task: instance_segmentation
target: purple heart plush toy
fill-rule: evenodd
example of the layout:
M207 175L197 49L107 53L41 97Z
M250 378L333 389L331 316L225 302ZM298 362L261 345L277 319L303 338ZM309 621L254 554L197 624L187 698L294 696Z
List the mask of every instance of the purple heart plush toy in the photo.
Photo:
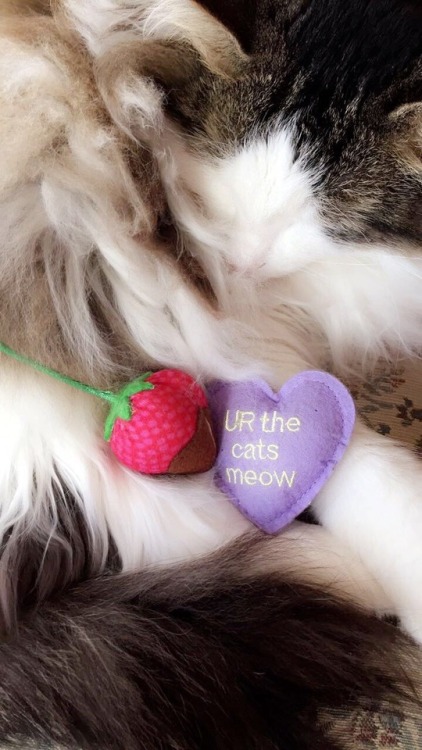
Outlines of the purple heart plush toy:
M347 389L334 377L324 372L305 371L290 379L276 395L265 381L259 380L238 383L216 382L209 387L209 395L219 447L216 469L216 482L238 509L252 522L267 533L277 533L309 506L342 457L351 437L355 420L355 406Z

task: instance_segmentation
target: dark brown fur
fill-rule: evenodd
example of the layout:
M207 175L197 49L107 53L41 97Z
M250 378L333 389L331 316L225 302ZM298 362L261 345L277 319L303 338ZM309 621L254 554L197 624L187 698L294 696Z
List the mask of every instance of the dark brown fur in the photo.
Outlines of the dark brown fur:
M318 710L325 706L355 705L361 699L397 698L395 680L405 679L397 654L407 651L406 641L395 628L374 620L318 591L292 580L281 581L276 575L246 576L254 560L264 557L272 540L252 538L201 563L158 573L106 577L70 588L65 595L51 597L38 606L27 606L16 637L0 645L0 741L29 737L39 741L56 741L68 748L101 748L105 750L313 750L334 750L337 746L317 727Z

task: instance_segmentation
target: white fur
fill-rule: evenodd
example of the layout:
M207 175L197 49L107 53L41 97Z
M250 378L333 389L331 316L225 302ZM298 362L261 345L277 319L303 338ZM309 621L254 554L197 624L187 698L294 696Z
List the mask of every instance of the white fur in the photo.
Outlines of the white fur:
M314 177L307 173L299 161L295 161L289 132L285 128L265 141L257 141L232 155L209 162L181 148L175 137L171 142L170 157L163 162L163 175L169 187L173 208L179 213L181 223L204 244L203 254L218 253L218 263L224 262L233 273L253 275L254 279L263 280L297 270L313 260L327 256L329 248L320 227L312 187ZM183 183L201 198L204 210L188 197L183 190ZM198 237L197 222L201 229Z
M418 641L422 644L422 553L420 541L422 526L421 478L422 470L420 461L408 451L387 441L358 425L345 457L314 503L315 512L325 527L356 551L383 588L394 605L394 612L400 615L403 627Z
M313 188L315 176L307 171L302 162L295 161L288 129L282 128L264 141L256 141L226 158L207 162L181 148L179 141L173 136L170 157L163 151L162 172L170 193L171 204L182 225L196 239L196 253L206 269L226 309L238 305L243 298L250 300L259 285L257 304L265 311L276 311L278 298L280 305L288 305L294 318L307 314L311 328L315 326L327 342L336 368L342 368L351 361L361 369L364 364L371 364L381 357L411 355L421 348L422 302L422 257L407 257L401 248L335 242L325 230ZM201 207L183 188L184 184L201 198Z

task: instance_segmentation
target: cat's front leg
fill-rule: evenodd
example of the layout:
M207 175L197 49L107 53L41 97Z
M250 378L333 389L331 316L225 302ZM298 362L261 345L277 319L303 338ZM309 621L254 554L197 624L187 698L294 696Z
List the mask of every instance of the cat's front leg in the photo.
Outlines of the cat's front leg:
M403 626L418 642L422 643L422 462L404 448L358 424L346 454L313 504L315 514L321 523L356 552L387 593Z
M392 603L394 613L400 616L403 628L422 644L422 462L407 449L370 430L357 421L350 445L334 472L313 503L314 514L325 528L332 532L339 542L348 545L374 577L385 592L386 600ZM270 383L275 389L303 370L319 369L321 363L317 352L310 351L308 360L292 346L286 346L277 341L273 359L269 361L274 374Z

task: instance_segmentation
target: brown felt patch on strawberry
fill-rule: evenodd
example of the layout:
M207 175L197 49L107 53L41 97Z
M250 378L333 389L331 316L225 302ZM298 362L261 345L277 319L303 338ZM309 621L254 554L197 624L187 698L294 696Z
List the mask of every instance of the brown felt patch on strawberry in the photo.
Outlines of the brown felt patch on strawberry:
M216 442L213 433L209 409L199 409L198 414L197 425L195 433L191 440L172 461L168 469L168 473L179 474L190 474L206 472L211 469L215 462L217 451Z

